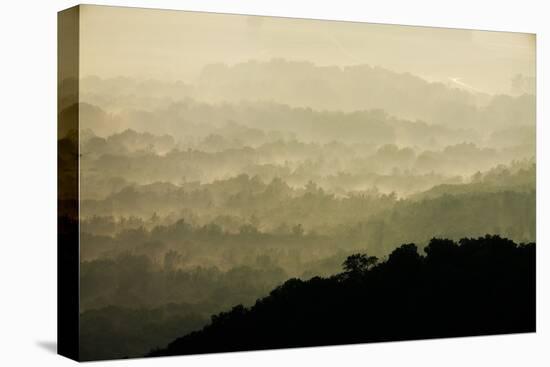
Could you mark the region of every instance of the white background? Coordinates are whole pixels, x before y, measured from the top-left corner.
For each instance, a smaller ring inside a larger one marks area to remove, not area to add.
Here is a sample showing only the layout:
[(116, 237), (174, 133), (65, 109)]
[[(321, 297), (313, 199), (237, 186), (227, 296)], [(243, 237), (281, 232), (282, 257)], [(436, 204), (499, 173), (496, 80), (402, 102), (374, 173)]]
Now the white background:
[[(56, 337), (56, 12), (78, 3), (72, 1), (50, 0), (35, 1), (10, 0), (2, 2), (0, 25), (0, 127), (0, 366), (61, 366), (75, 363), (54, 353)], [(94, 363), (95, 365), (134, 366), (278, 366), (354, 364), (384, 366), (415, 365), (426, 366), (550, 366), (550, 329), (548, 313), (548, 259), (549, 233), (548, 226), (549, 148), (543, 144), (548, 135), (548, 93), (544, 94), (544, 88), (550, 85), (544, 65), (550, 65), (550, 11), (545, 8), (545, 1), (516, 0), (512, 1), (428, 0), (333, 1), (329, 2), (297, 0), (171, 1), (118, 1), (96, 1), (100, 4), (150, 7), (357, 21), (531, 32), (537, 32), (538, 70), (538, 111), (537, 146), (538, 182), (537, 229), (538, 313), (536, 334), (373, 344), (367, 345), (224, 354)]]

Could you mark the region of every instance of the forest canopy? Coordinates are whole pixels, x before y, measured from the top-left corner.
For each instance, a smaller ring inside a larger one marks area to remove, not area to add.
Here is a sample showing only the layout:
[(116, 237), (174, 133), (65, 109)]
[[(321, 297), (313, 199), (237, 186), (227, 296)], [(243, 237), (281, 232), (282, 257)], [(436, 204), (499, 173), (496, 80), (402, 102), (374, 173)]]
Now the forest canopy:
[(477, 239), (463, 238), (457, 243), (449, 239), (432, 238), (425, 250), (426, 255), (419, 254), (414, 243), (398, 246), (383, 262), (376, 264), (376, 259), (364, 253), (351, 255), (343, 263), (344, 271), (328, 278), (315, 277), (307, 281), (290, 279), (259, 300), (251, 307), (235, 306), (229, 311), (212, 316), (210, 323), (199, 331), (192, 332), (171, 342), (166, 348), (152, 351), (149, 356), (158, 356), (326, 345), (418, 339), (526, 332), (535, 330), (535, 244), (518, 244), (506, 239), (488, 235)]
[(62, 90), (78, 89), (78, 104), (61, 97), (58, 165), (60, 182), (79, 182), (69, 190), (59, 189), (60, 234), (79, 239), (80, 359), (88, 360), (287, 347), (534, 331), (534, 263), (536, 231), (536, 101), (532, 38), (523, 35), (468, 31), (373, 25), (190, 13), (163, 18), (161, 10), (144, 15), (143, 10), (82, 7), (79, 78), (59, 82)]

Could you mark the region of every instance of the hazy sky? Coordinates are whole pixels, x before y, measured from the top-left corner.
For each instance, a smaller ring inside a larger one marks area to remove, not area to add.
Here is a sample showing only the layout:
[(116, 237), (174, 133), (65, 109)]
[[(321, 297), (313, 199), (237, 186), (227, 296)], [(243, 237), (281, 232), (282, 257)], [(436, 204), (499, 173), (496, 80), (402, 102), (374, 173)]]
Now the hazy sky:
[(130, 76), (141, 78), (176, 79), (192, 81), (206, 64), (222, 62), (230, 64), (252, 60), (269, 60), (273, 58), (284, 58), (290, 60), (307, 60), (319, 65), (344, 65), (365, 64), (376, 65), (397, 71), (411, 72), (429, 79), (442, 80), (454, 79), (480, 90), (490, 92), (509, 92), (511, 77), (518, 73), (535, 76), (535, 36), (530, 34), (387, 25), (336, 21), (325, 21), (191, 12), (93, 6), (86, 5), (81, 8), (81, 72), (83, 76), (96, 75), (101, 77)]

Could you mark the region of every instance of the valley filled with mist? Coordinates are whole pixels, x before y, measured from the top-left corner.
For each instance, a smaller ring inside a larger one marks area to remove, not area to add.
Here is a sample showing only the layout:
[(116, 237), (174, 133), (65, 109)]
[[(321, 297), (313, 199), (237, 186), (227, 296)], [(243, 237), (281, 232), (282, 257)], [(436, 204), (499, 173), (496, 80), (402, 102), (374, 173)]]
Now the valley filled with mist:
[[(530, 311), (531, 274), (536, 236), (536, 116), (534, 36), (526, 34), (154, 10), (80, 6), (79, 80), (62, 80), (60, 87), (80, 103), (59, 99), (59, 181), (78, 182), (78, 192), (61, 192), (59, 203), (60, 228), (76, 229), (80, 247), (79, 358), (89, 360), (219, 351), (238, 325), (270, 325), (284, 336), (286, 318), (305, 305), (324, 304), (339, 310), (364, 308), (366, 319), (380, 319), (379, 328), (340, 339), (325, 335), (316, 342), (314, 328), (298, 330), (308, 340), (285, 344), (267, 329), (259, 331), (258, 345), (250, 342), (256, 334), (238, 334), (233, 349), (281, 347), (517, 331), (529, 330), (532, 318), (517, 316), (518, 324), (484, 325), (482, 316), (471, 314), (457, 315), (451, 330), (384, 336), (383, 309), (401, 312), (413, 303), (440, 313), (428, 297), (414, 302), (407, 298), (416, 289), (423, 296), (447, 294), (446, 304), (457, 312), (468, 308), (470, 284), (480, 298), (511, 289), (514, 309)], [(297, 318), (314, 326), (321, 315), (342, 336), (347, 329), (330, 318), (330, 308), (317, 314), (309, 309)], [(438, 281), (450, 280), (464, 299), (458, 303)], [(397, 329), (416, 324), (397, 318), (392, 327)], [(458, 320), (481, 320), (478, 331)], [(439, 251), (457, 256), (449, 267)], [(337, 305), (322, 300), (332, 294)], [(373, 303), (364, 295), (373, 290)], [(503, 260), (492, 267), (492, 257)], [(78, 205), (78, 218), (70, 211)], [(79, 121), (76, 127), (63, 121)], [(481, 288), (494, 286), (494, 293)]]
[[(439, 83), (431, 83), (415, 76), (367, 66), (326, 69), (307, 63), (273, 60), (265, 63), (249, 62), (232, 66), (217, 65), (205, 68), (197, 84), (118, 78), (85, 77), (81, 82), (80, 126), (81, 330), (83, 357), (88, 359), (139, 356), (205, 324), (213, 314), (239, 304), (250, 305), (289, 278), (308, 279), (336, 274), (348, 255), (361, 251), (382, 259), (403, 243), (414, 242), (422, 248), (433, 237), (456, 239), (494, 234), (520, 242), (535, 241), (535, 98), (533, 94), (481, 95)], [(67, 132), (66, 141), (77, 143), (72, 131)]]

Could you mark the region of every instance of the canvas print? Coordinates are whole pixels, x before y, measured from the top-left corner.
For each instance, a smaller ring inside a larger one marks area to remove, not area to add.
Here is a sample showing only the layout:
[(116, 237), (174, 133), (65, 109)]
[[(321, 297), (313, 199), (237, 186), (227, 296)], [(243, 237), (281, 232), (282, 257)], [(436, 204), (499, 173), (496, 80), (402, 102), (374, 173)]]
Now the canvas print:
[(59, 353), (80, 361), (240, 351), (535, 332), (536, 82), (536, 39), (534, 34), (133, 8), (82, 5), (59, 12), (59, 131), (58, 142), (59, 218)]

